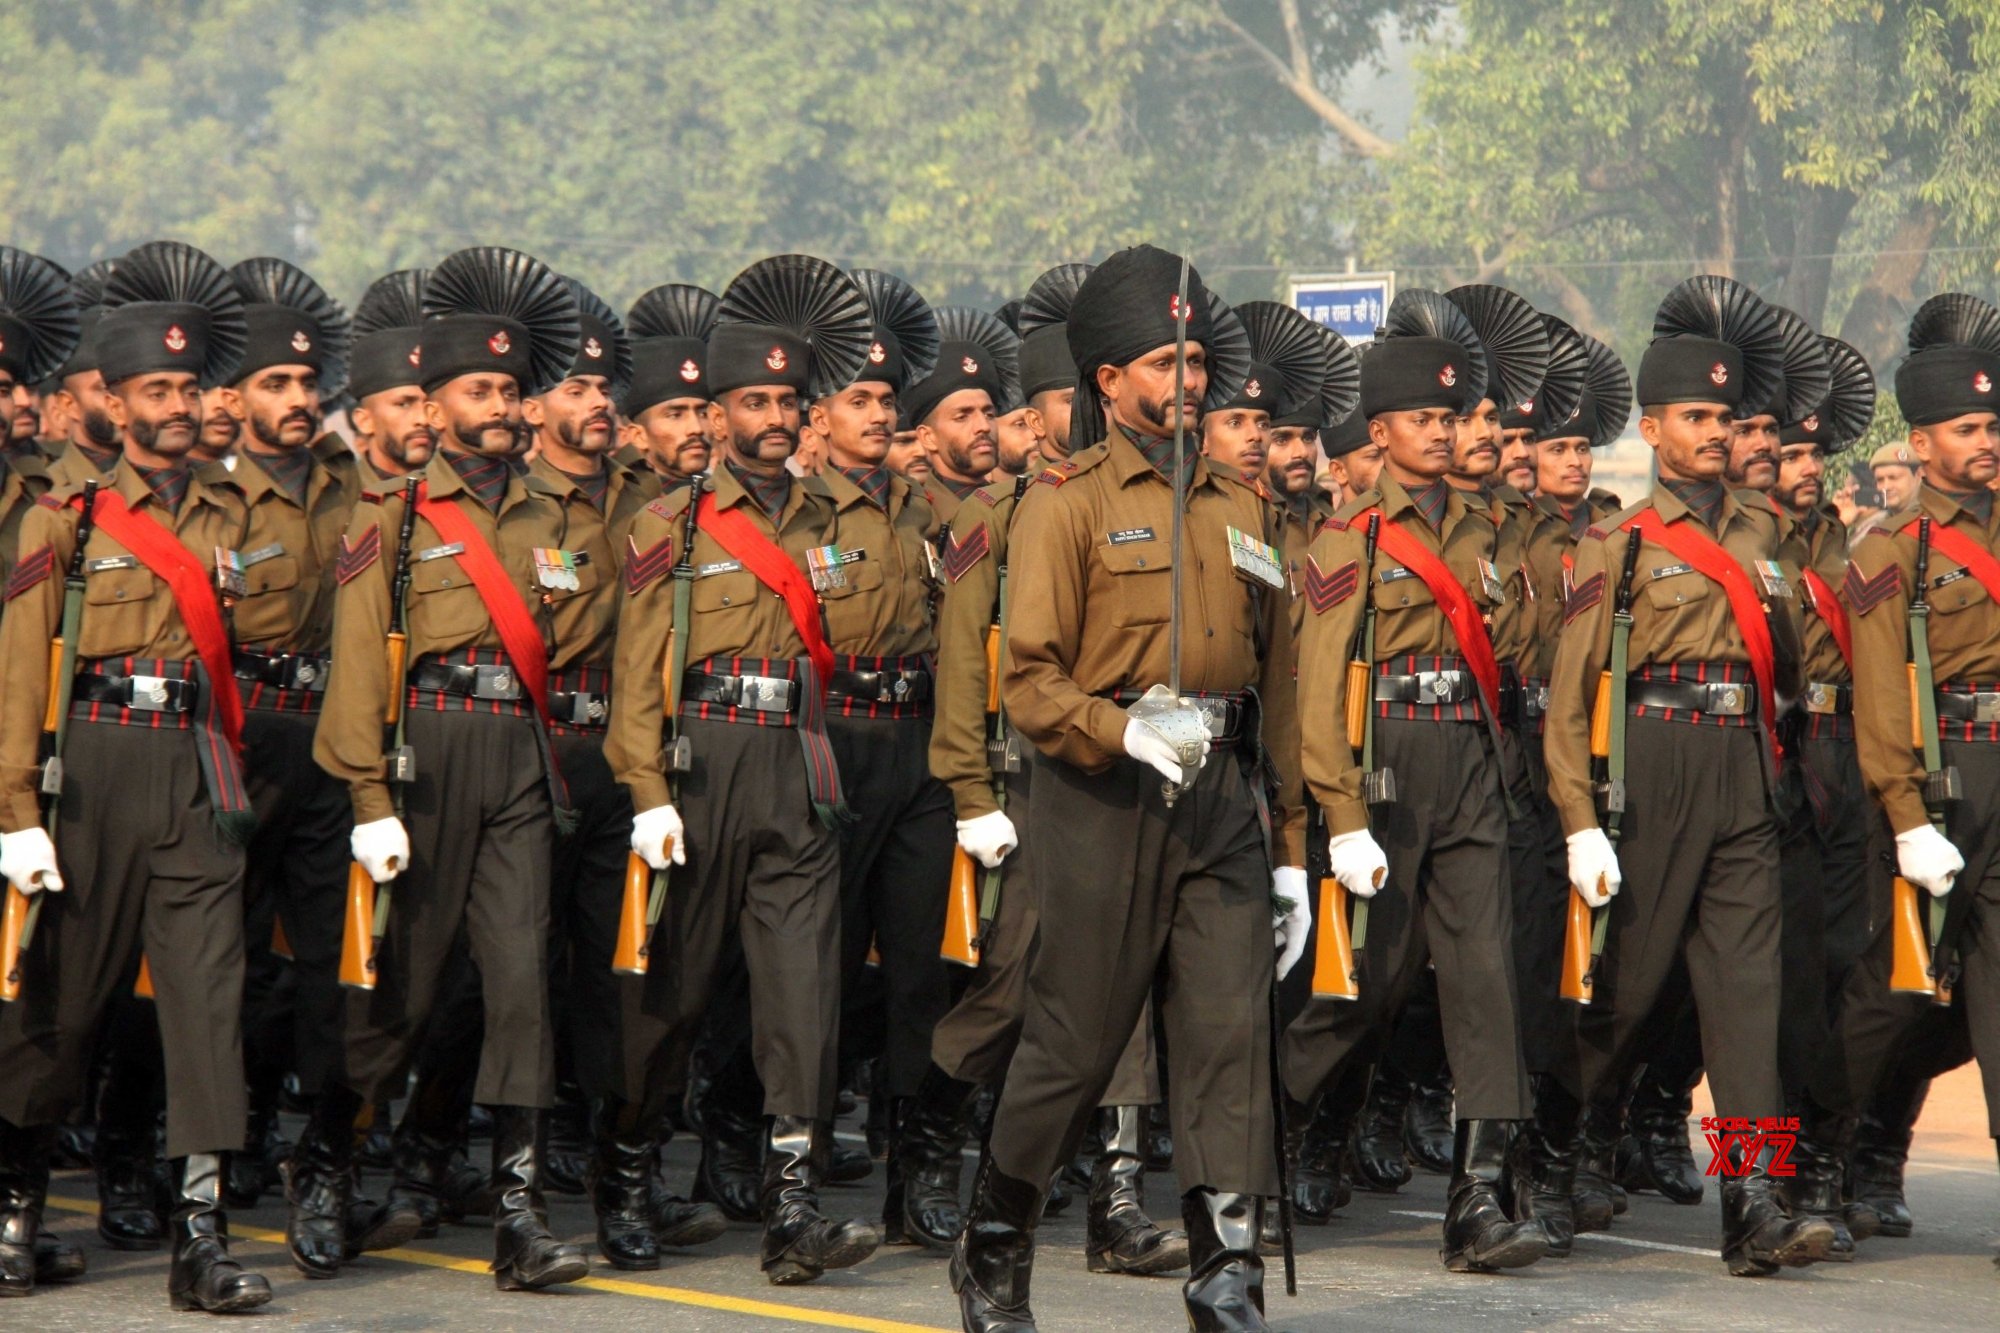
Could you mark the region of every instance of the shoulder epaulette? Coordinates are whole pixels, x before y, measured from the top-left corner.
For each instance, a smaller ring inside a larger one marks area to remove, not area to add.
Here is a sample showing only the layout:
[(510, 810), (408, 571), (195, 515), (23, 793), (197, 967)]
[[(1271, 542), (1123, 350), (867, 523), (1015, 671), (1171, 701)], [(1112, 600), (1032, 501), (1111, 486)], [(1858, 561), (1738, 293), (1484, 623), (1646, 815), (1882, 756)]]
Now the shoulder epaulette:
[(1333, 518), (1351, 523), (1354, 518), (1381, 504), (1381, 495), (1378, 489), (1370, 489), (1335, 510)]
[(1350, 527), (1349, 522), (1337, 515), (1327, 517), (1320, 530), (1345, 531)]
[(1733, 496), (1741, 507), (1775, 515), (1778, 511), (1767, 495), (1763, 492), (1752, 489), (1733, 491)]
[(978, 500), (991, 509), (997, 504), (999, 498), (988, 488), (983, 486), (974, 490), (970, 498)]
[(1072, 455), (1068, 458), (1051, 464), (1040, 473), (1038, 481), (1052, 485), (1059, 485), (1094, 468), (1108, 456), (1108, 447), (1100, 444)]

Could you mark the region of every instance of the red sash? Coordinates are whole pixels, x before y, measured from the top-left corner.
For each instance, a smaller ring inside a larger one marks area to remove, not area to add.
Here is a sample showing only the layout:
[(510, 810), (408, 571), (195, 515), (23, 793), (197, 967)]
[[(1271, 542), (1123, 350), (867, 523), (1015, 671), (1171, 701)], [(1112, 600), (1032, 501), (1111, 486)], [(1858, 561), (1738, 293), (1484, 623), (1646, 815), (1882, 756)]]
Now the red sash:
[(718, 508), (712, 491), (703, 491), (696, 520), (699, 531), (711, 537), (760, 582), (782, 598), (818, 676), (817, 687), (822, 697), (834, 669), (834, 655), (822, 632), (818, 600), (807, 576), (779, 546), (766, 536), (738, 506), (724, 512)]
[[(1934, 548), (1966, 569), (1986, 590), (1991, 598), (2000, 603), (2000, 560), (1983, 546), (1959, 531), (1933, 520), (1930, 526), (1930, 540)], [(1905, 525), (1900, 534), (1914, 539), (1918, 534), (1920, 519)]]
[[(1498, 723), (1500, 672), (1484, 619), (1470, 596), (1438, 555), (1392, 519), (1384, 522), (1379, 533), (1380, 549), (1421, 578), (1447, 619), (1462, 653), (1477, 680), (1490, 722)], [(1350, 527), (1364, 527), (1371, 509), (1348, 520)]]
[(1803, 569), (1803, 577), (1811, 598), (1813, 608), (1830, 630), (1841, 655), (1851, 671), (1853, 662), (1851, 630), (1845, 608), (1832, 589), (1817, 572), (1808, 567)]
[(1776, 734), (1775, 651), (1763, 602), (1743, 568), (1723, 546), (1700, 530), (1697, 522), (1685, 519), (1669, 524), (1660, 522), (1657, 514), (1641, 514), (1620, 525), (1636, 540), (1649, 540), (1662, 547), (1723, 588), (1744, 642), (1759, 695), (1760, 723), (1767, 736), (1775, 760), (1782, 759), (1782, 749)]
[(548, 668), (547, 649), (532, 611), (471, 516), (456, 504), (431, 498), (426, 483), (418, 484), (416, 509), (447, 542), (463, 546), (458, 558), (484, 604), (505, 651), (545, 727), (551, 723), (547, 694)]

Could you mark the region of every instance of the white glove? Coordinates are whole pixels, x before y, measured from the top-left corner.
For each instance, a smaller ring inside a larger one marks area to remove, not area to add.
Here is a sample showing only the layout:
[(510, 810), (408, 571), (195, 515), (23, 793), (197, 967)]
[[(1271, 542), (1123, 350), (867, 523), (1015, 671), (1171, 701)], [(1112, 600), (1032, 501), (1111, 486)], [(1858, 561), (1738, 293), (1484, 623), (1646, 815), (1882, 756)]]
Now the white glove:
[(1275, 942), (1278, 952), (1275, 967), (1275, 976), (1282, 981), (1303, 954), (1312, 922), (1312, 913), (1304, 869), (1300, 867), (1278, 867), (1273, 872), (1274, 907), (1282, 905), (1285, 910), (1274, 913)]
[(350, 844), (354, 860), (360, 863), (377, 884), (395, 879), (410, 864), (409, 836), (400, 820), (393, 817), (356, 825), (351, 834)]
[(1922, 887), (1934, 897), (1942, 897), (1952, 890), (1957, 874), (1964, 869), (1964, 858), (1951, 842), (1931, 824), (1926, 823), (1895, 835), (1899, 871), (1903, 877)]
[(1572, 885), (1592, 908), (1604, 907), (1622, 886), (1622, 874), (1612, 845), (1601, 829), (1588, 828), (1568, 836), (1566, 840), (1569, 879)]
[[(1177, 785), (1186, 785), (1192, 781), (1194, 772), (1184, 774), (1174, 747), (1139, 719), (1128, 719), (1123, 736), (1123, 744), (1127, 755), (1150, 766), (1168, 781)], [(1196, 773), (1202, 767), (1211, 748), (1210, 742), (1204, 738), (1200, 758), (1193, 767)]]
[(1373, 898), (1385, 880), (1387, 867), (1386, 855), (1367, 829), (1361, 829), (1332, 837), (1329, 842), (1329, 859), (1333, 875), (1351, 895), (1361, 898)]
[(969, 820), (958, 820), (956, 824), (958, 845), (988, 870), (997, 868), (1008, 854), (1018, 846), (1018, 835), (1013, 823), (1004, 812), (996, 810)]
[(27, 896), (43, 890), (59, 892), (66, 888), (58, 866), (55, 848), (46, 831), (38, 827), (32, 827), (17, 833), (0, 835), (0, 875)]
[(667, 840), (672, 839), (671, 860), (674, 865), (686, 865), (685, 842), (682, 820), (672, 805), (663, 805), (634, 815), (631, 847), (653, 870), (665, 870), (670, 862), (666, 847)]

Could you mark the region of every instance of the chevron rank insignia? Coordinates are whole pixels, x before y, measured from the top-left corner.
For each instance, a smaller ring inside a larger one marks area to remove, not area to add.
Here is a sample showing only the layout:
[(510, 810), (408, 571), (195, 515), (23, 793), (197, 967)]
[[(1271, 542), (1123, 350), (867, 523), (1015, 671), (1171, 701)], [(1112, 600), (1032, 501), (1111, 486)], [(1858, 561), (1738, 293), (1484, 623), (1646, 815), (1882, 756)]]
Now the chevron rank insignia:
[(642, 553), (637, 546), (636, 540), (628, 536), (628, 558), (624, 567), (624, 582), (627, 595), (635, 595), (658, 580), (672, 567), (673, 557), (672, 536), (662, 538)]
[(54, 553), (51, 546), (45, 545), (23, 557), (9, 574), (4, 587), (4, 600), (11, 601), (25, 593), (45, 580), (52, 574), (54, 567)]
[(1602, 602), (1607, 580), (1603, 572), (1598, 572), (1574, 587), (1567, 598), (1564, 608), (1564, 624), (1568, 623)]
[(969, 535), (953, 532), (940, 558), (946, 576), (954, 583), (961, 580), (990, 550), (990, 536), (986, 523), (980, 522)]
[(1871, 578), (1863, 574), (1858, 564), (1850, 559), (1841, 591), (1842, 598), (1856, 614), (1865, 615), (1902, 590), (1902, 572), (1900, 566), (1893, 563), (1887, 564)]
[(1353, 595), (1359, 585), (1358, 561), (1349, 560), (1329, 573), (1322, 571), (1315, 558), (1308, 557), (1305, 583), (1308, 602), (1315, 614), (1323, 614)]
[(381, 547), (381, 534), (379, 526), (370, 525), (358, 541), (344, 534), (336, 561), (336, 575), (339, 585), (345, 585), (375, 563), (379, 558)]

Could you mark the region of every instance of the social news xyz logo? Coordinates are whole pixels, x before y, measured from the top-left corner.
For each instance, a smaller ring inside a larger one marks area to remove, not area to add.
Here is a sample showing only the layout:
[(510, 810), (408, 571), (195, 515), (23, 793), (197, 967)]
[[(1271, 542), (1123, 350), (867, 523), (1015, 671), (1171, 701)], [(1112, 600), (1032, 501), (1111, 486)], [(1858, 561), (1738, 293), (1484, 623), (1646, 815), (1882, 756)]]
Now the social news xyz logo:
[(1794, 1177), (1797, 1169), (1790, 1159), (1795, 1148), (1799, 1122), (1797, 1117), (1763, 1117), (1755, 1120), (1706, 1116), (1699, 1121), (1711, 1156), (1705, 1174), (1709, 1176), (1744, 1176), (1749, 1174), (1752, 1164), (1768, 1153), (1764, 1171), (1771, 1177)]

